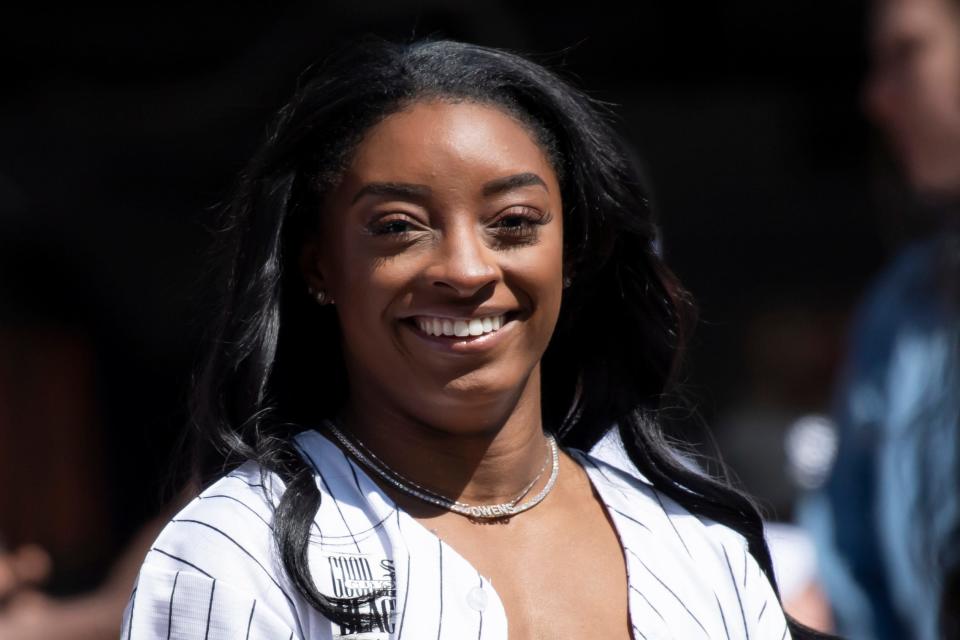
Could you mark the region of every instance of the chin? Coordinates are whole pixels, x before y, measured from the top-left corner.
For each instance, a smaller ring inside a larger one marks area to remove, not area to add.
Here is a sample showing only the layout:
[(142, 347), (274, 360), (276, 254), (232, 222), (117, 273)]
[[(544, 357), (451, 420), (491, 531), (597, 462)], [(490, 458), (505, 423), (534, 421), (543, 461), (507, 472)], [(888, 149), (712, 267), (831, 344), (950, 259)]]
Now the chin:
[(913, 153), (904, 154), (901, 166), (905, 173), (910, 186), (922, 197), (936, 201), (945, 200), (951, 201), (960, 198), (960, 157), (952, 157), (957, 154), (944, 154), (922, 153), (915, 149)]
[(912, 188), (925, 200), (934, 205), (947, 205), (957, 203), (960, 199), (960, 175), (928, 174), (910, 174), (910, 181)]
[(441, 392), (443, 397), (440, 402), (451, 409), (465, 408), (471, 411), (484, 411), (491, 408), (502, 407), (505, 401), (511, 402), (522, 396), (539, 391), (539, 389), (529, 389), (530, 385), (539, 385), (539, 376), (531, 375), (529, 363), (506, 360), (471, 370), (455, 377), (448, 378), (443, 384)]
[[(488, 401), (492, 401), (502, 398), (504, 394), (512, 391), (523, 385), (524, 381), (518, 378), (514, 380), (514, 375), (506, 375), (500, 372), (500, 367), (483, 367), (449, 380), (444, 386), (445, 393), (471, 403), (484, 404)], [(515, 372), (516, 368), (510, 371)]]

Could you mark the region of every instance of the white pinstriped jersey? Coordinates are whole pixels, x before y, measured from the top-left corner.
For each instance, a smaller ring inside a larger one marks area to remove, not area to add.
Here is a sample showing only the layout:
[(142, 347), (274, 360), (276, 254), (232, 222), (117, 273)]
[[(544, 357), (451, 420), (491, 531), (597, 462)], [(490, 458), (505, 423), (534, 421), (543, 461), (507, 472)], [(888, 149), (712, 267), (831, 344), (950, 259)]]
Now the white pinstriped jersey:
[[(385, 586), (390, 592), (367, 611), (376, 613), (368, 629), (345, 628), (330, 622), (304, 600), (286, 576), (274, 549), (270, 503), (275, 505), (284, 487), (274, 474), (261, 479), (261, 468), (250, 461), (211, 485), (170, 521), (148, 552), (123, 617), (121, 640), (183, 639), (420, 640), (501, 640), (508, 637), (505, 610), (491, 582), (451, 547), (401, 509), (341, 450), (317, 431), (302, 432), (296, 440), (314, 467), (323, 502), (312, 526), (308, 557), (312, 575), (321, 593), (355, 597)], [(790, 637), (779, 601), (741, 536), (730, 528), (693, 515), (654, 488), (628, 464), (615, 430), (589, 453), (568, 449), (584, 468), (611, 516), (624, 551), (628, 580), (630, 617), (636, 639), (781, 640)]]

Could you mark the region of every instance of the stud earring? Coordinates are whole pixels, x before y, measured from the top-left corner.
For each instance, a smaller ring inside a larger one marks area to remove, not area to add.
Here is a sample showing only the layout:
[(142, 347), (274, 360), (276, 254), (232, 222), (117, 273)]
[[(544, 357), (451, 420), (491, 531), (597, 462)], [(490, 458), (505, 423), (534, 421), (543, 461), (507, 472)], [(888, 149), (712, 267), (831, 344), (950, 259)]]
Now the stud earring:
[(563, 279), (563, 288), (565, 289), (571, 286), (572, 282), (571, 278), (567, 276), (566, 275)]
[(334, 304), (334, 299), (328, 295), (325, 290), (315, 290), (311, 287), (308, 287), (308, 290), (311, 296), (314, 297), (318, 304), (322, 305), (329, 304)]

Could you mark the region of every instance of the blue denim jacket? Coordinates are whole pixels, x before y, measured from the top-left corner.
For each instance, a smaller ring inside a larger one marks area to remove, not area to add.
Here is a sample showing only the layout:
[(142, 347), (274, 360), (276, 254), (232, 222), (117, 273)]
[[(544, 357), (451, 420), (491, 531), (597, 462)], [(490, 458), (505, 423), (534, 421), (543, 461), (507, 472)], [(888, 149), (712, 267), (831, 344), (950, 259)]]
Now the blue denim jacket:
[(956, 236), (946, 235), (909, 246), (872, 286), (854, 321), (847, 362), (836, 393), (833, 411), (839, 437), (836, 460), (824, 486), (800, 500), (799, 521), (813, 534), (820, 556), (821, 580), (833, 605), (839, 633), (853, 639), (915, 638), (924, 640), (936, 638), (940, 579), (945, 566), (958, 561), (957, 534), (960, 523), (960, 315), (957, 309), (956, 269), (959, 243)]

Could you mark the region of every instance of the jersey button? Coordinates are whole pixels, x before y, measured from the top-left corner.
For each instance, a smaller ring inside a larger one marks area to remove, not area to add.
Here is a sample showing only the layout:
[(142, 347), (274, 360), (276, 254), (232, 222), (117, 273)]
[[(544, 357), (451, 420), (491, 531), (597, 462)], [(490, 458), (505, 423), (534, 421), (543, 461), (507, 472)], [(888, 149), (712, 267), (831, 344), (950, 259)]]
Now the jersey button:
[(484, 611), (487, 606), (488, 600), (487, 593), (480, 587), (474, 587), (467, 593), (467, 603), (470, 608), (479, 612)]

